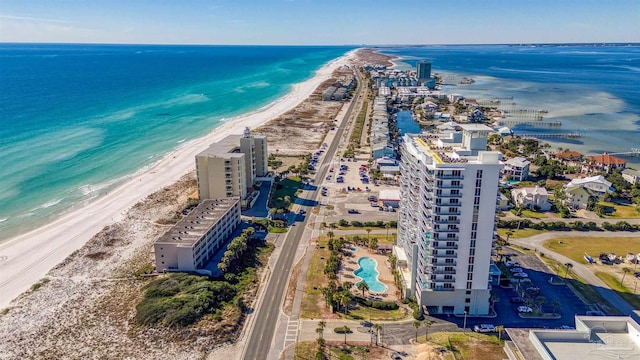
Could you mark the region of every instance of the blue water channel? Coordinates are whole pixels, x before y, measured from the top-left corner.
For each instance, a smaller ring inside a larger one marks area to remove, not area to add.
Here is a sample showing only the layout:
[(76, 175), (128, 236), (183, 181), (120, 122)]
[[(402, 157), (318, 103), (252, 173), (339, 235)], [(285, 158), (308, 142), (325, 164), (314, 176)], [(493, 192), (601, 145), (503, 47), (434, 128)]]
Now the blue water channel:
[(411, 110), (402, 110), (397, 112), (396, 117), (397, 115), (397, 126), (400, 131), (401, 135), (408, 133), (416, 134), (417, 133), (421, 133), (421, 129), (418, 123), (413, 119)]
[(382, 283), (378, 281), (379, 273), (377, 270), (377, 261), (370, 257), (361, 257), (358, 261), (359, 268), (354, 271), (354, 275), (360, 277), (369, 287), (369, 292), (379, 293), (383, 292), (387, 290), (387, 286)]

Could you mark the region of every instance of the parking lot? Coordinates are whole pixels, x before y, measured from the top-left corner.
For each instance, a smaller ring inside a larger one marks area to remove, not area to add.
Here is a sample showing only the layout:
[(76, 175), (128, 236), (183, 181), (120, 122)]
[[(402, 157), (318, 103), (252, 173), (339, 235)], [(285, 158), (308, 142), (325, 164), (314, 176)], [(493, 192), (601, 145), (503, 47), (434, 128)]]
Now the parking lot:
[[(381, 210), (380, 204), (377, 200), (381, 189), (397, 189), (397, 186), (389, 185), (377, 185), (370, 179), (368, 169), (362, 167), (367, 165), (367, 161), (350, 161), (337, 157), (332, 160), (329, 166), (329, 170), (321, 186), (327, 187), (320, 199), (321, 204), (332, 205), (333, 209), (325, 212), (325, 222), (336, 222), (342, 219), (362, 221), (397, 221), (397, 212), (391, 211), (387, 208)], [(370, 197), (375, 197), (376, 201), (369, 201)], [(366, 176), (367, 181), (363, 181), (362, 174)]]
[[(503, 325), (507, 327), (531, 327), (558, 328), (562, 326), (574, 326), (574, 314), (584, 315), (590, 309), (566, 285), (554, 285), (549, 282), (550, 278), (555, 275), (550, 272), (544, 263), (533, 254), (525, 254), (509, 249), (510, 259), (519, 263), (524, 272), (528, 274), (527, 281), (520, 280), (523, 288), (532, 287), (539, 288), (539, 291), (532, 292), (525, 290), (525, 294), (535, 301), (538, 296), (544, 297), (546, 301), (542, 308), (545, 313), (552, 313), (554, 309), (551, 304), (555, 301), (560, 303), (555, 312), (561, 315), (560, 319), (541, 319), (521, 318), (518, 314), (517, 307), (525, 304), (514, 304), (509, 300), (513, 297), (520, 297), (514, 288), (509, 289), (498, 286), (493, 287), (494, 292), (500, 300), (495, 305), (497, 316), (494, 320), (485, 319), (479, 323), (491, 323)], [(473, 324), (477, 323), (474, 318)]]

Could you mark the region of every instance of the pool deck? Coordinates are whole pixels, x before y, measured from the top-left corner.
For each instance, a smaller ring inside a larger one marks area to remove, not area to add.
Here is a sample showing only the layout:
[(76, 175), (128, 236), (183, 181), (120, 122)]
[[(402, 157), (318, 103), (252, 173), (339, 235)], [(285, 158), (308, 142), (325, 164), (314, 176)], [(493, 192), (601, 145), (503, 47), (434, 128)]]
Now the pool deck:
[[(391, 270), (391, 268), (386, 255), (382, 255), (372, 252), (367, 248), (360, 246), (353, 245), (349, 248), (356, 248), (356, 251), (351, 251), (353, 255), (348, 257), (343, 257), (343, 264), (338, 274), (340, 282), (350, 281), (354, 284), (362, 280), (352, 273), (359, 268), (358, 261), (361, 257), (369, 257), (375, 259), (378, 264), (376, 269), (379, 273), (378, 280), (387, 286), (386, 290), (380, 293), (366, 292), (366, 297), (373, 300), (382, 300), (391, 301), (396, 300), (395, 294), (398, 293)], [(351, 290), (352, 293), (361, 295), (361, 292), (354, 286)]]

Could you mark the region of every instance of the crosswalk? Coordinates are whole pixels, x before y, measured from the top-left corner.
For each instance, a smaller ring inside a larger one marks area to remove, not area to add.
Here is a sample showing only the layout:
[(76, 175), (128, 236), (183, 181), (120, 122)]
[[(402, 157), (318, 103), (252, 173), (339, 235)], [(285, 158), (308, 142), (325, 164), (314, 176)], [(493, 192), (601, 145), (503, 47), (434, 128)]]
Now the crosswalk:
[(299, 320), (288, 320), (284, 343), (285, 347), (289, 344), (291, 343), (295, 343), (297, 341), (299, 329), (300, 329), (300, 325)]

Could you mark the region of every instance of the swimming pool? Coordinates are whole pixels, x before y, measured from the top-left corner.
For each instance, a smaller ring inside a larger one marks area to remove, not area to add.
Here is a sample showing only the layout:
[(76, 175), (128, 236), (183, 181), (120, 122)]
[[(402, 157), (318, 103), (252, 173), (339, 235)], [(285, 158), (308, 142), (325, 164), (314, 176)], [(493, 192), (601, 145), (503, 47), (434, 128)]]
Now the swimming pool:
[(379, 293), (383, 292), (387, 290), (387, 286), (382, 283), (378, 280), (379, 274), (377, 270), (377, 261), (370, 257), (360, 257), (358, 261), (359, 268), (354, 271), (354, 275), (362, 279), (369, 287), (369, 292)]

